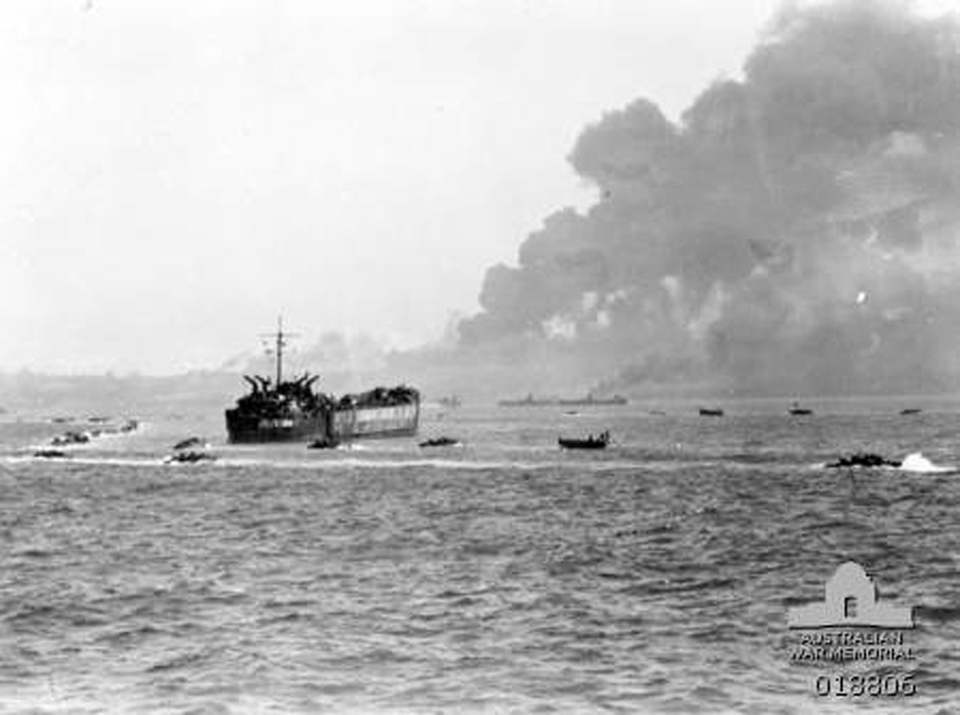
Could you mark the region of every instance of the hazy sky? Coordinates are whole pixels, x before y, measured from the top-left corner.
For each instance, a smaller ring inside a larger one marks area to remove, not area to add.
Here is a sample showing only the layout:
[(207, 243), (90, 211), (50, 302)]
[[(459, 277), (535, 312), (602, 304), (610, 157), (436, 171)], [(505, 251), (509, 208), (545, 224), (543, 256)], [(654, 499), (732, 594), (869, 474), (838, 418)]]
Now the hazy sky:
[(514, 262), (517, 247), (548, 213), (564, 205), (587, 206), (592, 197), (564, 160), (584, 125), (640, 96), (649, 96), (675, 117), (712, 78), (738, 75), (741, 63), (777, 4), (774, 0), (564, 0), (392, 0), (336, 3), (296, 2), (75, 0), (14, 2), (0, 4), (0, 369), (169, 372), (214, 365), (251, 347), (281, 312), (308, 344), (327, 329), (380, 336), (396, 346), (437, 338), (453, 311), (473, 312), (485, 268), (498, 261)]

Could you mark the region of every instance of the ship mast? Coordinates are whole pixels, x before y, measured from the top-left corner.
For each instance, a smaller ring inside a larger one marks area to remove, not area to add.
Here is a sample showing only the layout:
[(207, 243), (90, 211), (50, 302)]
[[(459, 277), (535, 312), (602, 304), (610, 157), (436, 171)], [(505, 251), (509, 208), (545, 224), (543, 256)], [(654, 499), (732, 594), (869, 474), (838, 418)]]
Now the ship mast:
[(278, 329), (276, 335), (276, 385), (278, 390), (281, 383), (282, 371), (282, 351), (284, 347), (282, 325), (282, 316), (278, 316)]
[(275, 389), (279, 389), (282, 378), (282, 363), (283, 349), (286, 345), (285, 338), (296, 337), (296, 333), (284, 333), (282, 326), (282, 316), (278, 316), (277, 332), (263, 337), (272, 337), (275, 341), (276, 367), (276, 378)]

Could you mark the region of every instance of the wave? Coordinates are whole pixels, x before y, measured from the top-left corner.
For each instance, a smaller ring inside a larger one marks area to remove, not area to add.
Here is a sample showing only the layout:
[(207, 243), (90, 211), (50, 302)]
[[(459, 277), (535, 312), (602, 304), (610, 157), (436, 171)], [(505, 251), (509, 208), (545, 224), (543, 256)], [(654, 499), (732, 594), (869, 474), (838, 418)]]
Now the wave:
[[(64, 457), (47, 457), (32, 455), (9, 455), (0, 457), (0, 462), (15, 464), (38, 463), (88, 465), (100, 466), (161, 467), (165, 469), (194, 470), (202, 468), (228, 468), (267, 467), (281, 469), (308, 469), (312, 470), (432, 468), (450, 470), (478, 471), (489, 470), (530, 471), (573, 469), (592, 473), (630, 471), (658, 472), (679, 470), (694, 467), (705, 468), (732, 464), (726, 460), (634, 459), (586, 459), (574, 457), (546, 460), (489, 459), (485, 460), (433, 457), (396, 458), (397, 451), (387, 457), (350, 457), (338, 455), (335, 451), (309, 459), (300, 458), (280, 459), (215, 455), (216, 459), (180, 463), (167, 461), (167, 455), (133, 456), (93, 455), (77, 452), (68, 452)], [(766, 465), (746, 463), (735, 463), (739, 468), (756, 469)]]
[[(598, 462), (590, 464), (556, 461), (544, 462), (530, 462), (506, 460), (464, 460), (437, 458), (389, 459), (363, 458), (339, 458), (308, 460), (286, 460), (232, 459), (228, 458), (219, 460), (211, 465), (242, 467), (249, 466), (266, 466), (291, 469), (391, 469), (414, 468), (433, 468), (457, 470), (533, 470), (554, 469), (572, 466), (579, 468), (606, 468), (614, 465), (610, 463)], [(639, 467), (642, 463), (631, 463), (620, 467)]]
[[(587, 466), (582, 463), (562, 462), (487, 461), (471, 461), (439, 458), (399, 459), (386, 459), (345, 457), (321, 459), (292, 459), (284, 460), (270, 459), (221, 457), (196, 463), (171, 463), (165, 461), (166, 457), (137, 457), (91, 456), (70, 454), (59, 458), (49, 458), (30, 455), (7, 456), (0, 460), (11, 464), (40, 463), (150, 467), (162, 467), (168, 469), (183, 469), (239, 467), (254, 467), (265, 466), (282, 469), (389, 469), (423, 467), (474, 470), (509, 469), (544, 469), (575, 465), (579, 467)], [(615, 466), (608, 463), (598, 463), (592, 466)], [(622, 466), (640, 466), (640, 463), (632, 464)]]

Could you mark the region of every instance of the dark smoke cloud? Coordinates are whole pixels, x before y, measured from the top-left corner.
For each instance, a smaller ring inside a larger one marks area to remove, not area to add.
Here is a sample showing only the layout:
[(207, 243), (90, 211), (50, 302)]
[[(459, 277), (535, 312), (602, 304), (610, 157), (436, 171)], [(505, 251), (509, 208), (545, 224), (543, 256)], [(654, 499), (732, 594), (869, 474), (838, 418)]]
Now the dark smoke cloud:
[(783, 7), (745, 63), (743, 81), (718, 81), (703, 92), (675, 124), (646, 98), (607, 114), (583, 131), (568, 158), (575, 171), (598, 188), (598, 202), (582, 215), (568, 208), (555, 213), (521, 245), (517, 267), (497, 265), (488, 270), (480, 297), (482, 312), (459, 323), (463, 349), (560, 355), (617, 375), (604, 384), (611, 389), (676, 380), (704, 380), (733, 389), (805, 391), (884, 391), (929, 390), (958, 385), (960, 337), (960, 202), (960, 33), (954, 18), (922, 18), (905, 2), (844, 1)]

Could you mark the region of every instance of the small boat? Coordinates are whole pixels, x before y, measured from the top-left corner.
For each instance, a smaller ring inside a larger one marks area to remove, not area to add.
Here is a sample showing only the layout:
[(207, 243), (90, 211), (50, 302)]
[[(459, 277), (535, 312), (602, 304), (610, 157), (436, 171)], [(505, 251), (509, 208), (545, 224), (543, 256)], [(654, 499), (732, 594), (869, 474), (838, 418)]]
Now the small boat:
[(890, 460), (874, 453), (855, 453), (824, 465), (825, 468), (835, 469), (842, 468), (878, 469), (896, 469), (906, 473), (949, 474), (954, 474), (959, 471), (956, 465), (936, 465), (919, 452), (907, 455), (902, 461)]
[(808, 408), (801, 407), (798, 402), (794, 402), (790, 408), (787, 413), (793, 416), (808, 416), (813, 414), (813, 410)]
[(432, 438), (419, 443), (420, 448), (440, 447), (460, 445), (461, 444), (460, 440), (445, 436), (434, 438)]
[(455, 394), (453, 395), (441, 397), (439, 401), (440, 406), (453, 409), (461, 407), (462, 401), (458, 395)]
[(858, 452), (847, 456), (842, 456), (833, 462), (825, 464), (824, 467), (829, 469), (848, 468), (869, 468), (900, 467), (902, 462), (889, 460), (880, 455), (874, 453)]
[(326, 436), (314, 440), (306, 446), (310, 449), (332, 449), (337, 447), (340, 445), (340, 441), (335, 438)]
[(119, 433), (127, 433), (134, 432), (138, 430), (140, 425), (139, 421), (131, 418), (132, 419), (126, 419), (118, 428)]
[(52, 449), (38, 449), (32, 455), (37, 458), (45, 458), (49, 459), (62, 458), (68, 458), (71, 456), (64, 451)]
[(218, 460), (217, 456), (206, 452), (196, 451), (180, 451), (164, 459), (165, 464), (188, 463), (211, 462)]
[(923, 411), (919, 408), (906, 408), (901, 410), (899, 414), (904, 416), (909, 415), (914, 415), (919, 414)]
[(564, 449), (605, 449), (608, 445), (610, 441), (610, 431), (606, 431), (597, 436), (590, 435), (585, 438), (567, 438), (559, 437), (558, 442), (559, 446)]
[(60, 446), (74, 444), (79, 444), (88, 443), (90, 440), (90, 434), (82, 432), (70, 431), (55, 437), (51, 440), (51, 444), (55, 446)]
[(177, 443), (173, 447), (173, 449), (178, 452), (186, 449), (195, 448), (203, 449), (207, 447), (207, 443), (202, 438), (196, 437), (190, 437)]
[(701, 416), (720, 417), (724, 416), (724, 411), (720, 408), (708, 408), (701, 407), (699, 410), (699, 415)]

